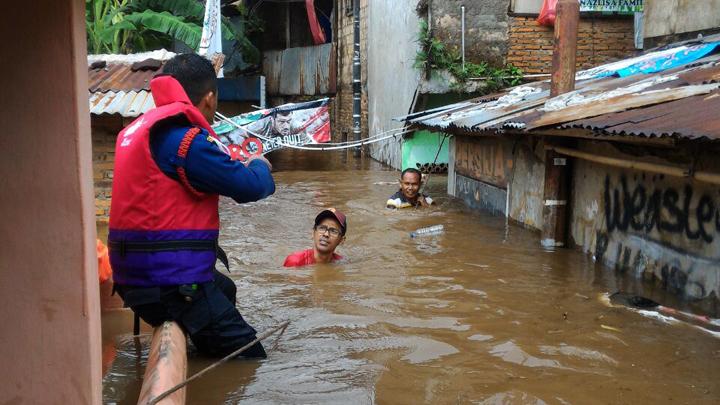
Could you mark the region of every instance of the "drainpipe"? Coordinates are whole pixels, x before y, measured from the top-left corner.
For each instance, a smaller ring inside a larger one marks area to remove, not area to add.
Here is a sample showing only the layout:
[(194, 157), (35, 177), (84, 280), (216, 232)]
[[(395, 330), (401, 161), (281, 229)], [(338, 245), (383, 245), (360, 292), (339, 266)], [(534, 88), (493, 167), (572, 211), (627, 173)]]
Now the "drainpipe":
[[(360, 47), (360, 0), (353, 0), (353, 17), (354, 33), (353, 38), (354, 42), (353, 63), (353, 127), (354, 139), (356, 142), (361, 140), (361, 70)], [(354, 149), (354, 156), (358, 158), (361, 154), (361, 147), (359, 146)]]
[(462, 59), (462, 69), (464, 72), (465, 68), (465, 5), (461, 6), (461, 39)]
[[(549, 248), (566, 246), (567, 240), (567, 223), (570, 170), (567, 164), (568, 160), (553, 150), (547, 150), (545, 157), (545, 174), (543, 208), (543, 223), (541, 233), (541, 245)], [(579, 2), (575, 0), (559, 0), (557, 6), (557, 12), (554, 30), (554, 42), (551, 85), (551, 98), (559, 95), (574, 90), (576, 61), (577, 35), (579, 16)]]

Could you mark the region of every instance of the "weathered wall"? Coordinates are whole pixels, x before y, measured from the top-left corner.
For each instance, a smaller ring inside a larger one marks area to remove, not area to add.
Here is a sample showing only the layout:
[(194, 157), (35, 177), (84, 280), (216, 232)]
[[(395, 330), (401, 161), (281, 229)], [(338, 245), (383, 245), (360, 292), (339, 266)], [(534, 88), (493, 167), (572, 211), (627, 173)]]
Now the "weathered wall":
[(116, 137), (123, 126), (123, 121), (122, 117), (115, 115), (109, 116), (92, 116), (92, 142), (93, 174), (95, 197), (95, 209), (96, 221), (103, 223), (108, 222), (109, 216), (110, 202), (112, 191), (112, 185)]
[(644, 37), (649, 38), (688, 32), (698, 31), (720, 27), (720, 0), (653, 0), (644, 2)]
[(318, 96), (335, 93), (335, 66), (333, 45), (329, 43), (316, 46), (293, 48), (265, 52), (263, 58), (263, 72), (266, 76), (266, 87), (267, 95), (271, 97), (278, 96)]
[[(367, 51), (369, 60), (367, 81), (368, 97), (369, 134), (373, 135), (401, 127), (401, 123), (392, 120), (392, 118), (408, 114), (419, 82), (419, 72), (412, 67), (417, 49), (416, 30), (419, 20), (415, 12), (416, 0), (396, 0), (392, 2), (373, 2), (369, 10)], [(402, 164), (400, 140), (392, 139), (370, 145), (370, 155), (375, 159), (399, 169)]]
[[(352, 14), (345, 14), (345, 6), (352, 6), (352, 0), (339, 1), (337, 20), (336, 41), (338, 62), (337, 67), (337, 93), (335, 99), (336, 103), (334, 113), (333, 140), (339, 140), (346, 136), (352, 139), (352, 132), (353, 122), (352, 118), (353, 104), (352, 72), (353, 60), (353, 21)], [(368, 131), (368, 88), (367, 84), (368, 74), (368, 0), (360, 0), (360, 32), (362, 97), (361, 102), (361, 137), (367, 137)]]
[[(634, 42), (634, 18), (617, 17), (619, 18), (581, 18), (578, 30), (578, 47), (576, 60), (578, 69), (587, 69), (601, 64), (631, 56), (636, 53)], [(535, 17), (510, 16), (509, 29), (509, 45), (507, 61), (520, 68), (527, 73), (550, 73), (552, 64), (553, 34), (553, 27), (538, 25)]]
[(510, 218), (528, 228), (539, 230), (542, 226), (542, 219), (544, 184), (545, 171), (543, 142), (533, 142), (533, 138), (520, 140), (515, 147), (513, 163), (513, 170), (510, 183), (511, 197), (509, 205)]
[(85, 14), (84, 3), (76, 0), (44, 1), (31, 3), (5, 2), (0, 20), (0, 36), (11, 39), (0, 43), (0, 54), (11, 56), (13, 61), (0, 65), (0, 86), (3, 90), (3, 104), (0, 114), (4, 132), (0, 139), (0, 150), (5, 152), (0, 164), (0, 316), (3, 321), (0, 357), (3, 361), (0, 383), (0, 404), (101, 404), (101, 351), (100, 316), (93, 202), (90, 125), (88, 107)]
[[(542, 225), (542, 204), (544, 181), (543, 142), (533, 142), (528, 138), (517, 138), (505, 136), (478, 137), (474, 136), (454, 136), (450, 150), (449, 185), (449, 194), (462, 199), (471, 207), (509, 216), (513, 220), (531, 229), (540, 229)], [(510, 193), (510, 201), (507, 201), (508, 188)]]
[[(696, 181), (621, 169), (577, 159), (573, 163), (569, 227), (569, 237), (572, 244), (589, 253), (598, 261), (619, 272), (656, 280), (664, 287), (692, 298), (720, 297), (720, 188)], [(451, 141), (448, 193), (461, 199), (470, 207), (500, 214), (506, 214), (506, 195), (510, 191), (509, 218), (531, 229), (541, 229), (544, 180), (544, 143), (534, 138), (454, 136)], [(720, 148), (705, 145), (694, 149), (654, 149), (648, 146), (616, 146), (599, 142), (581, 142), (578, 148), (597, 155), (641, 160), (663, 164), (689, 166), (696, 157), (695, 169), (720, 173), (720, 163), (716, 158)]]
[[(571, 235), (574, 242), (601, 262), (619, 271), (658, 280), (669, 289), (680, 292), (691, 298), (703, 298), (712, 293), (720, 297), (720, 190), (717, 186), (671, 177), (615, 168), (584, 161), (576, 161), (573, 177)], [(699, 156), (697, 170), (720, 170), (720, 164), (709, 153)], [(587, 144), (583, 149), (603, 154), (629, 157), (601, 145)], [(666, 159), (654, 159), (662, 163)]]
[[(508, 47), (508, 8), (511, 0), (464, 1), (460, 0), (436, 0), (430, 2), (433, 35), (451, 48), (461, 51), (461, 6), (465, 5), (465, 50), (466, 60), (478, 63), (485, 61), (493, 65), (504, 65)], [(412, 31), (417, 35), (418, 30), (417, 25)]]

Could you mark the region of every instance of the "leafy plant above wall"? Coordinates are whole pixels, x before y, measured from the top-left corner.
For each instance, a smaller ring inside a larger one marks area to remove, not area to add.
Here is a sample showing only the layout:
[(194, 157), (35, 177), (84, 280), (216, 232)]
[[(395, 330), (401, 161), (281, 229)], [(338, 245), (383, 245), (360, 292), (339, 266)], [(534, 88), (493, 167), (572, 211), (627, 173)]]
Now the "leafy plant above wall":
[[(86, 25), (89, 53), (126, 53), (139, 52), (163, 48), (171, 48), (174, 41), (180, 41), (192, 49), (197, 49), (202, 33), (202, 26), (204, 15), (204, 4), (194, 0), (86, 0)], [(221, 25), (222, 35), (225, 40), (233, 40), (236, 48), (242, 53), (245, 61), (249, 63), (259, 63), (259, 52), (246, 35), (259, 27), (257, 21), (248, 16), (244, 9), (239, 7), (243, 22), (242, 26), (235, 25), (227, 17), (222, 17)]]
[(522, 79), (522, 70), (510, 64), (499, 68), (491, 66), (486, 62), (476, 63), (466, 61), (463, 67), (461, 54), (455, 49), (447, 47), (442, 41), (432, 37), (427, 21), (421, 19), (418, 37), (420, 48), (416, 54), (414, 67), (430, 74), (444, 70), (448, 71), (456, 80), (454, 87), (459, 91), (470, 78), (484, 78), (485, 84), (483, 90), (486, 94), (503, 88), (520, 84)]

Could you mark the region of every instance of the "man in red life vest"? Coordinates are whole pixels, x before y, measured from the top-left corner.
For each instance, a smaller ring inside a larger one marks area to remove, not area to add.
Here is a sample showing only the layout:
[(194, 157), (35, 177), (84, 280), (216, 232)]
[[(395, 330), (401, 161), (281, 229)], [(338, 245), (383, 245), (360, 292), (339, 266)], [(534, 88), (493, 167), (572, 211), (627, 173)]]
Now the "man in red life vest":
[[(236, 287), (233, 281), (214, 269), (218, 252), (219, 218), (218, 207), (219, 195), (229, 196), (239, 203), (261, 200), (275, 192), (270, 163), (260, 155), (244, 163), (232, 160), (220, 146), (210, 125), (217, 107), (217, 85), (215, 72), (209, 60), (195, 54), (180, 54), (166, 62), (162, 74), (154, 78), (150, 84), (156, 107), (140, 117), (120, 132), (117, 140), (108, 241), (110, 259), (116, 288), (126, 305), (150, 325), (157, 326), (168, 320), (176, 321), (190, 337), (198, 351), (209, 355), (224, 356), (254, 340), (257, 333), (242, 317), (235, 306)], [(265, 350), (258, 342), (241, 355), (248, 357), (265, 357)]]
[(330, 208), (319, 213), (315, 219), (312, 236), (314, 245), (312, 249), (295, 252), (287, 257), (284, 263), (284, 267), (298, 267), (318, 263), (329, 263), (343, 258), (334, 252), (337, 247), (344, 242), (347, 228), (347, 223), (345, 215), (334, 208)]

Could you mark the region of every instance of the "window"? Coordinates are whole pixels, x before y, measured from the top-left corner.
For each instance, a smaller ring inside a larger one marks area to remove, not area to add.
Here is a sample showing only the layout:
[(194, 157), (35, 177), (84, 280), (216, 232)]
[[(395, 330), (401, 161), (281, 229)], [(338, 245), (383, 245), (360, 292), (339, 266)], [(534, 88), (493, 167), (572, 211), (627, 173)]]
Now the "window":
[(541, 8), (544, 0), (511, 0), (511, 12), (518, 14), (539, 14)]

